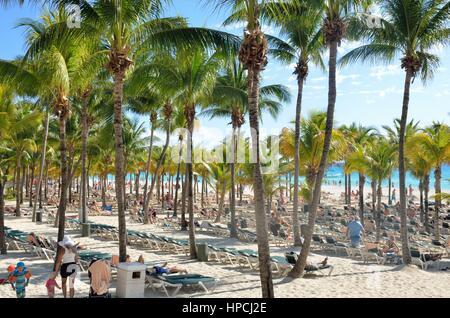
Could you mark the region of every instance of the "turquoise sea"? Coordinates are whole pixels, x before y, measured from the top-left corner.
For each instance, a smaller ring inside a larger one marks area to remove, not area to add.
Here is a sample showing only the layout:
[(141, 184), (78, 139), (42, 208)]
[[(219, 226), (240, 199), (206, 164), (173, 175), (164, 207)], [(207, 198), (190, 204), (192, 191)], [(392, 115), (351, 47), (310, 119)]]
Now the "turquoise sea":
[[(338, 183), (340, 180), (343, 185), (344, 183), (344, 176), (343, 169), (342, 165), (337, 164), (329, 167), (326, 173), (325, 179), (332, 182), (334, 181)], [(441, 186), (442, 190), (450, 191), (450, 165), (444, 165), (442, 168)], [(408, 188), (410, 184), (414, 188), (418, 188), (419, 182), (420, 181), (408, 172), (407, 171), (406, 178), (406, 185)], [(392, 181), (394, 187), (398, 188), (399, 184), (399, 175), (398, 170), (395, 170), (392, 175)], [(351, 182), (353, 186), (358, 184), (358, 173), (351, 173)], [(431, 173), (430, 178), (430, 189), (433, 189), (435, 180), (434, 177), (434, 173)], [(384, 180), (382, 184), (383, 187), (388, 187), (388, 180)], [(366, 183), (370, 185), (370, 179), (366, 177)]]
[[(344, 177), (343, 168), (341, 164), (334, 164), (327, 169), (326, 174), (324, 178), (329, 182), (334, 182), (339, 183), (340, 180), (343, 185), (344, 183)], [(443, 191), (450, 192), (450, 165), (445, 165), (442, 167), (442, 171), (441, 186)], [(419, 183), (418, 179), (417, 179), (408, 172), (406, 175), (406, 185), (408, 188), (410, 184), (414, 188), (418, 188)], [(395, 170), (392, 175), (392, 181), (394, 187), (398, 188), (398, 170)], [(351, 178), (352, 186), (358, 185), (358, 173), (352, 173)], [(431, 173), (430, 178), (430, 189), (433, 189), (435, 180), (434, 177), (434, 173)], [(388, 180), (384, 180), (382, 184), (384, 188), (388, 186)], [(109, 174), (108, 179), (110, 181), (114, 181), (114, 176)], [(145, 173), (141, 173), (141, 180), (144, 180), (145, 176)], [(366, 177), (366, 183), (370, 186), (370, 179)], [(127, 176), (127, 182), (131, 178), (129, 173)], [(200, 176), (197, 180), (201, 181)], [(301, 177), (301, 181), (305, 180)]]

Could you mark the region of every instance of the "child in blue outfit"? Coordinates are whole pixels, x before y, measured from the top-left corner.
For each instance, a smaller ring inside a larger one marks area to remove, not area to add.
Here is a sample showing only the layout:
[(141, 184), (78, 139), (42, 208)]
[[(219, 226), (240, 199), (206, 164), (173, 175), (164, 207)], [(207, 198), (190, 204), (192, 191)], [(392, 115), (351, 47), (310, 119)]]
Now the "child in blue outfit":
[(15, 269), (10, 276), (10, 281), (13, 289), (14, 291), (15, 289), (17, 298), (25, 298), (26, 294), (26, 288), (29, 283), (29, 281), (31, 277), (31, 272), (26, 268), (24, 263), (22, 262), (18, 262)]

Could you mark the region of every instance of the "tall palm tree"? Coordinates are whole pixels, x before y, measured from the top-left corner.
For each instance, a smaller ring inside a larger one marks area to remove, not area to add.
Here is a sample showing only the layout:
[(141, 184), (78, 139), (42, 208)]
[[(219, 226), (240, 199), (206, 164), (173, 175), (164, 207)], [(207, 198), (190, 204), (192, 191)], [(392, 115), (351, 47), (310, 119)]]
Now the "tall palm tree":
[(295, 130), (294, 177), (293, 210), (293, 224), (294, 246), (301, 246), (301, 242), (298, 218), (299, 186), (300, 154), (300, 130), (303, 88), (305, 82), (307, 78), (310, 64), (316, 65), (325, 70), (325, 68), (321, 55), (323, 50), (323, 36), (320, 27), (322, 20), (323, 13), (321, 7), (311, 6), (306, 7), (302, 6), (288, 6), (282, 15), (276, 14), (272, 16), (271, 11), (265, 13), (266, 18), (265, 21), (271, 22), (280, 28), (280, 36), (287, 41), (271, 38), (272, 46), (270, 53), (284, 63), (288, 64), (295, 63), (295, 68), (293, 73), (296, 77), (297, 81), (297, 96), (295, 118)]
[(405, 72), (404, 90), (402, 108), (402, 113), (400, 121), (399, 148), (399, 180), (402, 251), (404, 264), (411, 264), (411, 258), (409, 249), (406, 219), (405, 152), (405, 145), (407, 118), (410, 96), (410, 87), (418, 74), (424, 82), (431, 77), (439, 62), (439, 57), (431, 53), (431, 49), (438, 45), (447, 43), (449, 35), (448, 22), (450, 15), (450, 2), (442, 0), (386, 0), (380, 4), (383, 15), (380, 28), (369, 28), (360, 21), (356, 21), (353, 30), (358, 37), (368, 40), (369, 44), (364, 45), (351, 51), (341, 58), (344, 64), (358, 60), (365, 60), (374, 61), (379, 59), (390, 63), (396, 56), (401, 55), (401, 66)]
[(318, 173), (315, 182), (308, 220), (308, 228), (300, 255), (296, 264), (290, 274), (291, 277), (299, 277), (303, 274), (310, 248), (314, 227), (317, 209), (321, 192), (321, 184), (325, 171), (330, 147), (333, 128), (334, 111), (336, 100), (336, 77), (337, 49), (341, 42), (346, 37), (347, 21), (349, 15), (362, 7), (362, 4), (366, 5), (369, 1), (349, 0), (327, 0), (320, 3), (325, 15), (321, 29), (323, 33), (324, 41), (329, 50), (328, 73), (329, 73), (327, 117), (323, 150)]
[[(157, 127), (158, 110), (161, 106), (162, 102), (160, 98), (153, 92), (148, 89), (145, 90), (140, 93), (136, 93), (132, 88), (133, 76), (130, 80), (131, 84), (128, 84), (128, 90), (130, 90), (127, 100), (128, 107), (131, 111), (140, 115), (144, 115), (145, 114), (149, 116), (150, 130), (150, 139), (148, 149), (148, 154), (145, 171), (145, 179), (143, 197), (143, 205), (146, 206), (149, 179), (150, 167), (151, 158), (152, 158), (153, 145), (157, 137), (154, 136), (154, 133)], [(148, 216), (145, 215), (144, 218), (148, 224)]]
[[(235, 174), (240, 130), (245, 121), (245, 116), (248, 111), (247, 80), (248, 82), (247, 74), (242, 65), (238, 60), (233, 57), (232, 60), (227, 62), (225, 67), (224, 74), (218, 78), (212, 97), (212, 105), (202, 112), (201, 115), (213, 117), (227, 117), (231, 118), (232, 131), (231, 146), (230, 152), (232, 157), (229, 164), (230, 172), (230, 212), (231, 222), (230, 237), (237, 237), (235, 206), (235, 200), (236, 196), (235, 189)], [(290, 96), (287, 88), (282, 85), (268, 85), (260, 88), (260, 103), (259, 101), (260, 113), (266, 111), (275, 119), (282, 107), (282, 102), (289, 102)]]
[(260, 20), (261, 16), (260, 6), (266, 1), (252, 0), (216, 0), (218, 7), (230, 7), (234, 14), (240, 12), (247, 24), (244, 31), (244, 38), (242, 42), (239, 54), (239, 58), (241, 62), (247, 70), (248, 74), (247, 88), (248, 93), (249, 120), (252, 136), (252, 140), (253, 152), (255, 160), (253, 187), (254, 194), (256, 221), (256, 228), (258, 239), (258, 250), (262, 291), (262, 298), (273, 298), (274, 296), (268, 239), (268, 229), (264, 206), (264, 191), (260, 157), (259, 134), (259, 113), (260, 75), (267, 63), (268, 42), (261, 28)]

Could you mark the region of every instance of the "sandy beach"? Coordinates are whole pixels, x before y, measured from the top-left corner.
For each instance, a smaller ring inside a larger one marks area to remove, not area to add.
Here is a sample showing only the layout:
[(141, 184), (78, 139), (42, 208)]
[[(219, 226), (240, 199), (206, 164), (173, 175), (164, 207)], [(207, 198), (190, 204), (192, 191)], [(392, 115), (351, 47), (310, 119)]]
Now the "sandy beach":
[[(305, 297), (324, 297), (328, 298), (345, 297), (365, 297), (388, 298), (411, 297), (450, 297), (450, 272), (430, 268), (426, 271), (414, 266), (405, 267), (401, 266), (367, 264), (341, 256), (328, 255), (330, 264), (335, 266), (331, 276), (307, 275), (302, 279), (292, 280), (286, 277), (274, 279), (274, 288), (276, 297), (290, 298)], [(213, 262), (204, 263), (191, 260), (186, 256), (150, 251), (129, 246), (126, 251), (134, 261), (142, 254), (146, 264), (150, 266), (167, 262), (171, 265), (178, 265), (187, 269), (189, 273), (198, 273), (218, 278), (220, 281), (216, 289), (210, 294), (199, 293), (195, 290), (181, 290), (179, 297), (218, 297), (232, 298), (261, 297), (261, 292), (258, 272)], [(45, 281), (52, 267), (51, 262), (16, 251), (12, 251), (6, 256), (0, 256), (1, 277), (6, 275), (6, 267), (20, 260), (24, 261), (33, 274), (30, 284), (27, 289), (27, 297), (46, 297)], [(12, 228), (56, 238), (57, 229), (45, 224), (36, 225), (27, 218), (6, 217), (6, 225)], [(90, 249), (114, 254), (118, 254), (118, 243), (94, 238), (80, 238), (78, 231), (68, 230), (67, 233)], [(234, 239), (198, 234), (197, 239), (198, 243), (206, 242), (228, 247), (256, 249), (256, 245), (238, 241)], [(174, 238), (187, 239), (187, 232), (173, 231), (163, 231), (154, 225), (131, 224), (127, 225), (128, 229), (149, 231), (155, 234), (163, 234)], [(88, 297), (89, 281), (86, 273), (81, 273), (76, 281), (76, 297)], [(90, 221), (103, 224), (117, 225), (117, 218), (113, 216), (91, 216)], [(9, 285), (2, 285), (0, 289), (0, 297), (15, 297), (14, 293)], [(271, 246), (272, 255), (282, 255), (286, 252), (296, 250), (292, 248), (282, 248)], [(160, 292), (146, 289), (145, 297), (166, 297)], [(312, 253), (308, 259), (313, 262), (322, 260), (325, 256)], [(115, 281), (113, 281), (110, 289), (114, 297)], [(450, 260), (446, 259), (442, 265), (450, 265)], [(59, 291), (56, 297), (63, 297)]]

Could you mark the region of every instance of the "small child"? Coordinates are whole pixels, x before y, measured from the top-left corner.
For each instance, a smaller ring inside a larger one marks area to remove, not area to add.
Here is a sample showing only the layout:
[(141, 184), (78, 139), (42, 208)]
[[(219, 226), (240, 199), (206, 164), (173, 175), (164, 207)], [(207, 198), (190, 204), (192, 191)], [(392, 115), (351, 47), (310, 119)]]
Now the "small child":
[(26, 288), (29, 283), (29, 281), (31, 277), (31, 272), (26, 268), (24, 263), (22, 262), (18, 262), (15, 269), (12, 273), (9, 278), (11, 283), (12, 288), (16, 291), (16, 294), (17, 298), (25, 298), (26, 294)]
[(48, 280), (47, 280), (45, 285), (47, 289), (49, 299), (50, 298), (54, 298), (55, 292), (55, 287), (59, 288), (57, 289), (61, 289), (61, 288), (56, 281), (57, 273), (58, 272), (54, 272), (50, 273)]

